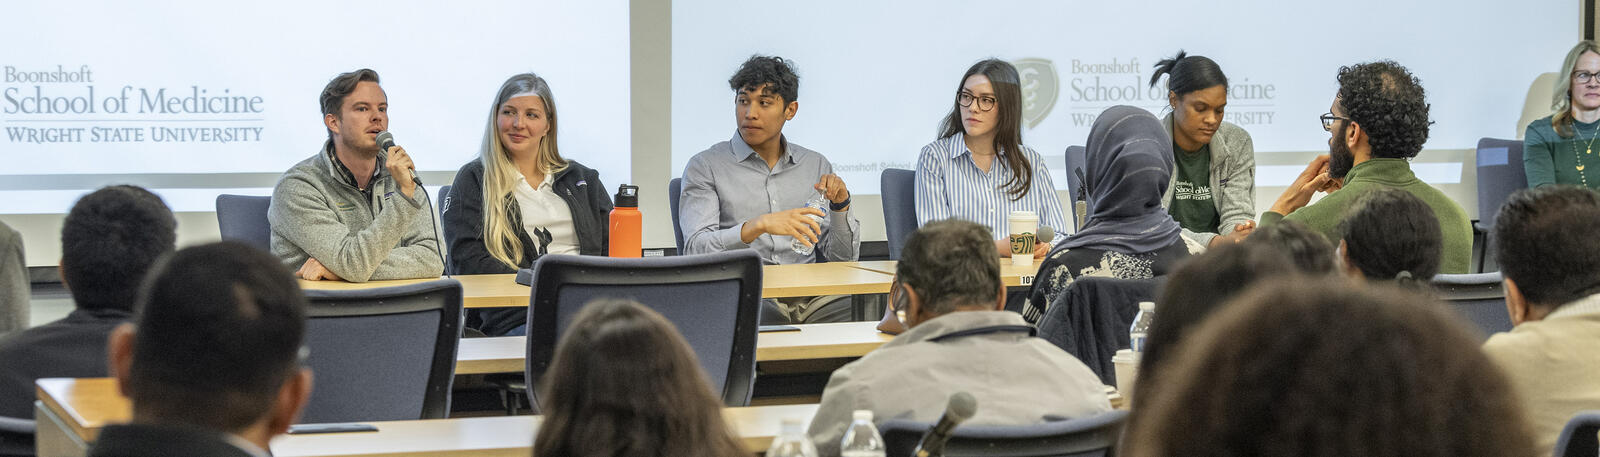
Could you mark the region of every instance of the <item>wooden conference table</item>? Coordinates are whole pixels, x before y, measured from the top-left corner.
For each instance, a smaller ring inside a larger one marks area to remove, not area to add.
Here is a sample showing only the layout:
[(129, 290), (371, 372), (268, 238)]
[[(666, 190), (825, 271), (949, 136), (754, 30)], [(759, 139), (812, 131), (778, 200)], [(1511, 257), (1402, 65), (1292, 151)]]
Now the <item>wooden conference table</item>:
[[(368, 422), (378, 428), (377, 432), (341, 433), (281, 436), (272, 442), (271, 452), (278, 457), (385, 456), (527, 456), (540, 422), (540, 416), (505, 416), (407, 421)], [(36, 412), (38, 418), (37, 447), (40, 457), (83, 456), (103, 426), (128, 421), (131, 416), (131, 407), (110, 378), (69, 379), (56, 378), (38, 380)], [(814, 404), (724, 408), (725, 419), (738, 431), (746, 450), (752, 453), (764, 452), (778, 433), (783, 418), (797, 418), (808, 423), (818, 407)]]
[[(848, 322), (844, 323), (809, 324), (794, 325), (800, 331), (766, 332), (758, 334), (756, 356), (757, 363), (860, 357), (891, 340), (893, 336), (876, 331), (876, 322)], [(526, 337), (463, 338), (457, 351), (456, 374), (522, 373), (525, 367)]]
[[(805, 296), (877, 294), (887, 293), (892, 284), (895, 267), (895, 261), (866, 261), (862, 262), (833, 262), (814, 264), (768, 265), (763, 267), (763, 298), (776, 298)], [(460, 275), (450, 276), (462, 283), (464, 308), (527, 307), (531, 293), (530, 287), (515, 283), (515, 274), (490, 274), (486, 275)], [(300, 281), (301, 288), (311, 290), (348, 290), (403, 285), (428, 281), (433, 279), (415, 279), (352, 283), (340, 281)], [(1012, 266), (1007, 259), (1002, 259), (1001, 266), (1002, 279), (1007, 287), (1030, 286), (1038, 266), (1037, 260), (1030, 266)]]

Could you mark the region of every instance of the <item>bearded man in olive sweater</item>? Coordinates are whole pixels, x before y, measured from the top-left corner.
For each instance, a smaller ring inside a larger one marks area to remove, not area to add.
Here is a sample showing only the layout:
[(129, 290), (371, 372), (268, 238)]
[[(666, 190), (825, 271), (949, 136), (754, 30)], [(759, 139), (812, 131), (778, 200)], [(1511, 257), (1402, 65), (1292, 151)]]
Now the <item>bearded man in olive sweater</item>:
[[(1428, 105), (1419, 80), (1404, 67), (1392, 61), (1378, 61), (1341, 68), (1337, 77), (1340, 87), (1329, 113), (1321, 117), (1325, 130), (1334, 133), (1329, 141), (1330, 154), (1320, 156), (1309, 165), (1259, 220), (1263, 228), (1280, 220), (1296, 220), (1322, 233), (1336, 243), (1339, 239), (1339, 225), (1349, 211), (1367, 191), (1381, 187), (1397, 188), (1417, 196), (1434, 211), (1442, 231), (1441, 273), (1466, 273), (1471, 263), (1472, 230), (1466, 212), (1445, 194), (1417, 178), (1409, 166), (1409, 160), (1419, 154), (1429, 134)], [(1322, 199), (1308, 206), (1310, 198), (1318, 191), (1330, 192)]]

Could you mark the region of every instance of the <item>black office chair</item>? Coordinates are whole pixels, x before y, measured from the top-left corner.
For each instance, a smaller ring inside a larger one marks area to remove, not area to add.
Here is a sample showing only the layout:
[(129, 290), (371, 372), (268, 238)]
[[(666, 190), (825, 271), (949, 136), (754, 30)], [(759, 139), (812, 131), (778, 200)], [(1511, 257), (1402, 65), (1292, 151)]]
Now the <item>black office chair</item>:
[(911, 234), (917, 230), (918, 224), (915, 207), (915, 171), (891, 168), (882, 170), (880, 184), (885, 231), (888, 240), (889, 256), (890, 260), (898, 260), (903, 246)]
[[(750, 249), (719, 253), (687, 256), (632, 258), (554, 255), (540, 257), (532, 267), (533, 282), (528, 321), (528, 349), (525, 375), (528, 385), (536, 385), (550, 364), (559, 336), (580, 308), (595, 298), (607, 297), (633, 299), (660, 313), (675, 325), (694, 350), (715, 391), (720, 392), (726, 406), (748, 406), (755, 373), (755, 350), (762, 272), (760, 256)], [(538, 409), (537, 389), (530, 389), (531, 407)]]
[(671, 223), (675, 238), (677, 255), (683, 255), (685, 245), (684, 236), (680, 222), (680, 204), (679, 200), (682, 192), (682, 178), (673, 178), (669, 183), (668, 195), (671, 218)]
[(1596, 436), (1600, 431), (1600, 410), (1580, 411), (1573, 417), (1564, 428), (1558, 439), (1554, 452), (1554, 457), (1585, 457), (1594, 456), (1600, 453), (1600, 443)]
[[(1054, 456), (1089, 457), (1111, 456), (1120, 437), (1128, 411), (1115, 410), (1090, 417), (1017, 426), (962, 425), (956, 428), (951, 439), (946, 446), (944, 455), (948, 457), (976, 456), (1037, 457)], [(897, 419), (884, 422), (881, 428), (888, 457), (908, 457), (912, 455), (920, 439), (932, 426), (928, 423)]]
[(216, 198), (216, 211), (221, 239), (240, 241), (270, 253), (270, 241), (271, 231), (267, 216), (271, 196), (251, 196), (223, 194)]
[(1482, 333), (1480, 342), (1495, 333), (1510, 331), (1513, 327), (1506, 306), (1501, 273), (1497, 272), (1469, 274), (1441, 274), (1434, 277), (1431, 282), (1439, 298), (1450, 304), (1455, 311), (1473, 323)]
[(1040, 337), (1078, 358), (1107, 385), (1116, 385), (1115, 368), (1112, 359), (1118, 349), (1129, 348), (1129, 329), (1139, 310), (1138, 302), (1153, 301), (1166, 280), (1164, 276), (1145, 279), (1120, 279), (1105, 277), (1086, 276), (1079, 278), (1052, 299), (1036, 323)]
[(36, 449), (35, 440), (36, 424), (34, 420), (21, 418), (0, 417), (0, 457), (19, 457), (35, 455)]
[(1523, 141), (1482, 137), (1477, 144), (1476, 158), (1478, 206), (1479, 220), (1473, 223), (1474, 238), (1483, 242), (1474, 244), (1474, 256), (1477, 261), (1473, 266), (1473, 273), (1497, 269), (1490, 246), (1492, 241), (1488, 235), (1492, 232), (1494, 220), (1500, 208), (1511, 192), (1528, 187), (1523, 164)]
[(450, 393), (462, 323), (462, 291), (460, 283), (452, 278), (407, 285), (357, 290), (305, 290), (309, 300), (306, 345), (311, 351), (308, 363), (316, 378), (315, 388), (301, 418), (301, 423), (435, 419), (448, 417)]

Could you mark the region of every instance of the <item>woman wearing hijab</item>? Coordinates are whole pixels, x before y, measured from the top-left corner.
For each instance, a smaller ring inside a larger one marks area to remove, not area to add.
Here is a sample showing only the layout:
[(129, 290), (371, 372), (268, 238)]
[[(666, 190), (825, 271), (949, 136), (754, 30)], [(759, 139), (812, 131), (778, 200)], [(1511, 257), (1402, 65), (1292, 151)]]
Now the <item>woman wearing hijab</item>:
[(1203, 251), (1204, 247), (1181, 235), (1181, 227), (1162, 206), (1163, 195), (1169, 186), (1173, 165), (1170, 158), (1172, 143), (1160, 120), (1147, 111), (1132, 106), (1113, 106), (1099, 115), (1086, 142), (1085, 184), (1090, 208), (1084, 226), (1052, 249), (1041, 265), (1023, 314), (1031, 322), (1037, 320), (1051, 300), (1080, 276), (1100, 276), (1121, 279), (1143, 279), (1167, 274), (1181, 259)]

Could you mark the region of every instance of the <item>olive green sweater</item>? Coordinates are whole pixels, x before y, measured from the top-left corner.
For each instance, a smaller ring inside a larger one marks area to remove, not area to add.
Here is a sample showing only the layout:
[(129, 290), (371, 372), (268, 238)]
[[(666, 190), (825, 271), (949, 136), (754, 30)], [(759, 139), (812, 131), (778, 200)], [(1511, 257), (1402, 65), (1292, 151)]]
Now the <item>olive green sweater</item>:
[(1270, 211), (1263, 213), (1259, 221), (1262, 226), (1270, 225), (1281, 219), (1294, 220), (1322, 233), (1335, 243), (1340, 239), (1339, 224), (1364, 193), (1381, 186), (1398, 188), (1419, 197), (1434, 211), (1443, 232), (1440, 273), (1467, 274), (1471, 262), (1472, 232), (1469, 218), (1461, 207), (1440, 191), (1417, 178), (1404, 159), (1376, 158), (1355, 165), (1347, 174), (1343, 188), (1329, 194), (1320, 200), (1285, 215)]

